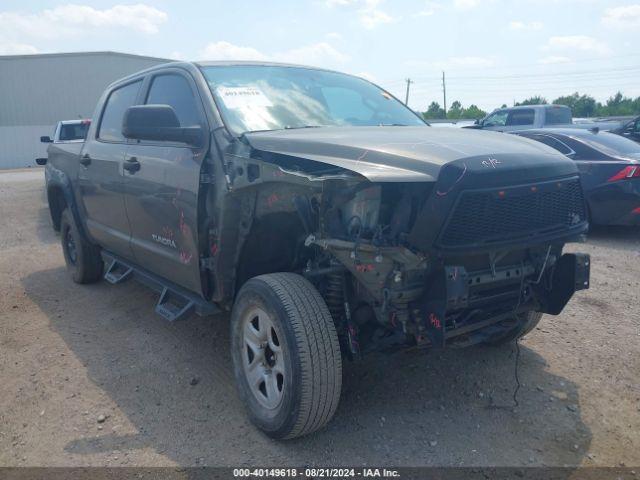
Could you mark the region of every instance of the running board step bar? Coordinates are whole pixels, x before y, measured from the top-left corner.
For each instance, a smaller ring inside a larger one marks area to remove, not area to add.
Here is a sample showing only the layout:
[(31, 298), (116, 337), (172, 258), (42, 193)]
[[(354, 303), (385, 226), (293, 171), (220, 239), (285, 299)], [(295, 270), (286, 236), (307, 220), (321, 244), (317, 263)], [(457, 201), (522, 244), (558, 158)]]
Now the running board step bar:
[(102, 256), (107, 266), (104, 278), (111, 284), (121, 283), (132, 278), (146, 285), (160, 294), (158, 301), (155, 308), (155, 312), (167, 320), (172, 322), (186, 318), (191, 314), (195, 313), (200, 316), (206, 316), (220, 313), (220, 309), (215, 305), (206, 301), (199, 296), (160, 277), (130, 263), (113, 254), (103, 251)]
[(125, 265), (114, 258), (108, 263), (108, 265), (104, 277), (106, 281), (112, 284), (117, 284), (125, 281), (130, 278), (130, 277), (133, 272), (133, 268)]

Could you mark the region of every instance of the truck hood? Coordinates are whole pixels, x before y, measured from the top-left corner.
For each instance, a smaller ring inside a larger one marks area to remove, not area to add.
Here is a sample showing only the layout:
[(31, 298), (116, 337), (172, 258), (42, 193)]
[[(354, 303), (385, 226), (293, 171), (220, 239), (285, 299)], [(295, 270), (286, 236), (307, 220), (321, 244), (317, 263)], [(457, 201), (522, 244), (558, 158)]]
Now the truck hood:
[(361, 175), (371, 181), (382, 182), (415, 182), (436, 181), (445, 165), (449, 164), (477, 176), (502, 177), (503, 181), (531, 181), (571, 174), (577, 171), (574, 163), (555, 150), (543, 144), (528, 139), (496, 132), (454, 128), (407, 127), (325, 127), (248, 133), (243, 135), (254, 150), (311, 160), (346, 169)]

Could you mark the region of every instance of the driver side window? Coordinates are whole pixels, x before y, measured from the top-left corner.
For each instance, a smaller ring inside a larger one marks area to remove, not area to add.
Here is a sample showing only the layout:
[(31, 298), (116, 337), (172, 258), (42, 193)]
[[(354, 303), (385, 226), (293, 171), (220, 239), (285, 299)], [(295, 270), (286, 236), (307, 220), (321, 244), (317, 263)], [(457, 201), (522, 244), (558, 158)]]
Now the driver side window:
[(483, 126), (489, 127), (490, 126), (505, 126), (508, 116), (508, 111), (499, 111), (492, 114), (487, 118), (483, 124)]

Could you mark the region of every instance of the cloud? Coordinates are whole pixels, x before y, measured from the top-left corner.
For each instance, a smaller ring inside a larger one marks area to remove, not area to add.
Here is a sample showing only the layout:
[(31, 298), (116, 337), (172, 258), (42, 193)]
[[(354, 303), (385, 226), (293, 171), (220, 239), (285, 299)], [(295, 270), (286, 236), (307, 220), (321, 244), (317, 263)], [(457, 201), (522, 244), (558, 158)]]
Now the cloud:
[(363, 78), (371, 82), (376, 82), (376, 77), (368, 72), (364, 71), (363, 71), (353, 74), (359, 77)]
[(375, 28), (379, 25), (384, 24), (391, 23), (399, 19), (380, 9), (379, 6), (385, 0), (325, 0), (325, 5), (330, 8), (339, 7), (358, 6), (357, 12), (360, 23), (367, 29), (371, 29)]
[(326, 64), (345, 63), (349, 58), (347, 55), (340, 52), (335, 48), (326, 42), (321, 42), (304, 46), (287, 51), (275, 54), (274, 58), (279, 61), (318, 65)]
[(544, 26), (542, 22), (536, 21), (527, 22), (517, 21), (511, 21), (509, 24), (509, 30), (541, 30)]
[(631, 4), (633, 5), (622, 6), (606, 9), (603, 17), (602, 18), (602, 23), (608, 27), (624, 29), (627, 28), (640, 28), (640, 4)]
[(181, 52), (179, 51), (172, 51), (166, 58), (175, 60), (179, 60), (182, 61), (187, 60), (186, 56)]
[(565, 56), (548, 56), (538, 60), (539, 65), (540, 64), (557, 64), (568, 63), (572, 61), (571, 59)]
[(609, 47), (605, 44), (592, 37), (584, 35), (572, 35), (568, 36), (554, 36), (549, 38), (546, 45), (541, 48), (544, 50), (551, 51), (555, 50), (574, 51), (579, 51), (593, 53), (600, 55), (605, 55), (611, 52), (610, 51)]
[(341, 34), (337, 32), (330, 32), (326, 34), (325, 33), (325, 38), (327, 38), (329, 40), (342, 40), (342, 38), (343, 38)]
[(480, 0), (454, 0), (454, 7), (459, 10), (469, 10), (479, 6), (480, 2)]
[(34, 54), (38, 53), (37, 48), (31, 45), (19, 43), (0, 43), (0, 55), (15, 55)]
[(220, 41), (207, 44), (200, 54), (200, 57), (207, 60), (268, 60), (267, 56), (263, 54), (255, 48), (235, 45), (225, 41)]
[(398, 19), (379, 9), (378, 7), (382, 0), (364, 0), (364, 7), (359, 12), (360, 21), (365, 28), (372, 29), (381, 24), (391, 23), (397, 21)]
[(272, 61), (296, 63), (323, 66), (342, 64), (349, 60), (349, 56), (337, 50), (336, 48), (325, 42), (320, 42), (268, 55), (252, 47), (235, 45), (225, 41), (208, 43), (200, 53), (199, 57), (205, 60), (245, 60)]
[(0, 12), (0, 31), (3, 37), (12, 38), (21, 38), (26, 37), (48, 39), (89, 33), (104, 29), (124, 29), (131, 30), (146, 34), (154, 34), (158, 32), (160, 25), (167, 21), (168, 15), (164, 12), (154, 7), (144, 4), (118, 5), (105, 9), (97, 9), (87, 5), (67, 4), (33, 13), (28, 13), (13, 11)]
[(325, 2), (324, 2), (326, 6), (331, 8), (337, 6), (345, 6), (353, 4), (357, 2), (359, 0), (325, 0)]
[(443, 7), (442, 6), (439, 2), (428, 0), (425, 3), (423, 10), (420, 11), (416, 14), (419, 16), (429, 16), (433, 15), (439, 10)]

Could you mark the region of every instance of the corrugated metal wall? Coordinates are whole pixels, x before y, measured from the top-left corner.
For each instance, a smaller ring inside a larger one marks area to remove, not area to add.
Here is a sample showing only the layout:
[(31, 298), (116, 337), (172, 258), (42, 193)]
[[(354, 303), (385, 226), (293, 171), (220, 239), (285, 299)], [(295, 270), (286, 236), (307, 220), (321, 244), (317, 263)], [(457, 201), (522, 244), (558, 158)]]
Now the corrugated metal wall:
[(40, 136), (48, 135), (53, 136), (54, 126), (48, 125), (28, 125), (30, 126), (0, 127), (0, 169), (32, 167), (36, 166), (34, 159), (40, 157), (46, 157), (47, 144), (43, 144), (39, 142)]
[(13, 56), (0, 57), (0, 168), (9, 168), (33, 166), (35, 157), (43, 156), (46, 149), (39, 141), (40, 135), (52, 135), (55, 124), (60, 120), (80, 118), (91, 118), (98, 99), (108, 84), (129, 74), (169, 60), (106, 52)]

